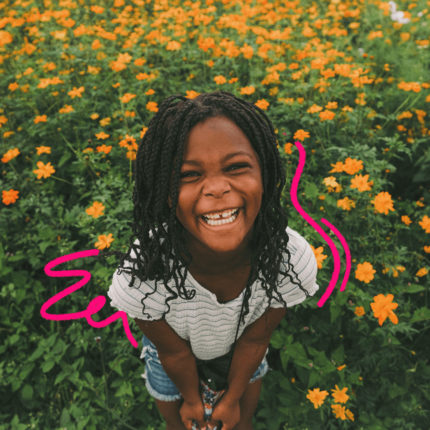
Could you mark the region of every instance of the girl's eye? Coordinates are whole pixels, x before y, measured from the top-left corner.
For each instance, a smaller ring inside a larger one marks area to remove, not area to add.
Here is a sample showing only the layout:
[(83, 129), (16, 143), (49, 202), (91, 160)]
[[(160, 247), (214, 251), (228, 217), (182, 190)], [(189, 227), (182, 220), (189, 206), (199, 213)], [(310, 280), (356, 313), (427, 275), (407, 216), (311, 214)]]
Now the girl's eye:
[(236, 170), (241, 169), (247, 167), (249, 167), (249, 164), (245, 163), (237, 163), (228, 167), (227, 170)]
[(180, 178), (184, 178), (193, 177), (197, 175), (199, 175), (199, 173), (195, 171), (185, 171), (187, 172), (183, 172), (180, 174)]

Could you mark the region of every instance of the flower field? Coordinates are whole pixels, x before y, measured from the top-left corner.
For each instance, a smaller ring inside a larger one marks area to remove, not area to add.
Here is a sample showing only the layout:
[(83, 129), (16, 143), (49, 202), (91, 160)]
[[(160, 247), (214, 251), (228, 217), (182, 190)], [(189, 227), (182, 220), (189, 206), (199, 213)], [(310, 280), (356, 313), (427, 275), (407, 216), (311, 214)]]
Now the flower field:
[[(266, 376), (254, 422), (256, 430), (382, 429), (427, 429), (430, 418), (430, 313), (429, 303), (430, 235), (430, 79), (430, 1), (385, 2), (377, 0), (244, 0), (240, 1), (108, 0), (0, 0), (0, 245), (1, 329), (0, 360), (1, 390), (0, 429), (164, 429), (154, 402), (144, 387), (140, 351), (131, 345), (119, 320), (101, 329), (90, 326), (84, 318), (65, 321), (44, 320), (39, 312), (46, 301), (78, 280), (70, 277), (48, 277), (43, 270), (47, 263), (63, 255), (91, 249), (125, 250), (131, 235), (133, 159), (150, 119), (165, 96), (178, 93), (191, 98), (203, 92), (226, 90), (255, 104), (266, 112), (274, 124), (288, 180), (283, 196), (291, 227), (303, 234), (312, 245), (319, 265), (317, 296), (290, 311), (272, 336), (269, 363), (273, 370)], [(351, 254), (351, 272), (344, 292), (338, 289), (346, 268), (347, 256), (335, 235), (323, 227), (340, 251), (341, 269), (338, 285), (322, 308), (316, 304), (332, 279), (335, 260), (326, 241), (297, 211), (290, 198), (290, 185), (299, 161), (298, 140), (306, 150), (306, 162), (298, 189), (298, 202), (317, 223), (324, 217), (343, 234)], [(60, 269), (81, 269), (92, 273), (91, 282), (54, 304), (48, 312), (58, 314), (81, 312), (98, 295), (106, 296), (117, 260), (88, 257), (69, 262)], [(99, 322), (114, 313), (107, 303), (93, 318)], [(139, 328), (130, 320), (132, 335), (139, 341)]]

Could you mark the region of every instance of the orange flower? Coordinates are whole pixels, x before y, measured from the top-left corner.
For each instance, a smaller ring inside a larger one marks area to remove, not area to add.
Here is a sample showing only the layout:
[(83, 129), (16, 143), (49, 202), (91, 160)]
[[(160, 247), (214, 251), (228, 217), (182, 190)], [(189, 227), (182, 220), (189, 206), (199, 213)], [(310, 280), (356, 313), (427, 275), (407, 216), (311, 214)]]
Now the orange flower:
[(292, 154), (292, 150), (293, 144), (288, 142), (284, 145), (284, 149), (285, 153), (290, 154)]
[(430, 217), (429, 217), (426, 215), (425, 214), (421, 221), (419, 221), (419, 225), (424, 229), (426, 233), (430, 233)]
[(339, 418), (343, 420), (346, 420), (346, 412), (345, 407), (338, 404), (332, 404), (331, 407), (337, 419), (338, 418)]
[(250, 95), (254, 93), (255, 91), (255, 87), (251, 86), (246, 86), (248, 87), (242, 87), (240, 91), (240, 94), (243, 95)]
[(175, 41), (169, 41), (166, 47), (166, 50), (169, 51), (176, 51), (181, 49), (181, 44), (179, 42)]
[(38, 169), (33, 170), (33, 172), (37, 175), (37, 179), (46, 178), (50, 177), (55, 171), (54, 167), (53, 167), (49, 161), (46, 165), (42, 161), (38, 161), (37, 164)]
[(17, 82), (13, 82), (8, 85), (8, 89), (12, 92), (16, 91), (19, 87), (19, 84)]
[(96, 5), (92, 5), (90, 8), (91, 11), (97, 14), (100, 14), (104, 12), (104, 8), (100, 6)]
[(319, 106), (315, 104), (314, 104), (306, 110), (308, 111), (306, 112), (311, 113), (316, 113), (322, 111), (322, 107)]
[(129, 93), (125, 93), (120, 99), (122, 103), (127, 103), (136, 97), (136, 94)]
[(423, 248), (426, 253), (430, 253), (430, 246), (424, 246)]
[(103, 210), (104, 212), (105, 207), (101, 202), (95, 201), (94, 200), (93, 205), (86, 209), (86, 213), (94, 218), (97, 218), (103, 215)]
[(337, 369), (338, 371), (342, 371), (346, 366), (346, 364), (344, 364), (342, 365), (337, 367)]
[(333, 166), (332, 170), (329, 171), (329, 173), (340, 173), (344, 171), (344, 164), (341, 162), (339, 161), (334, 164), (331, 164), (332, 168)]
[(74, 111), (73, 107), (71, 105), (67, 105), (67, 103), (65, 106), (59, 109), (59, 113), (65, 114), (63, 113), (69, 113)]
[(334, 192), (332, 191), (340, 192), (341, 188), (342, 189), (341, 185), (337, 182), (335, 177), (334, 176), (330, 176), (323, 179), (323, 183), (325, 184), (328, 189), (329, 192)]
[(110, 135), (104, 132), (101, 132), (96, 134), (95, 135), (98, 140), (104, 140), (110, 137)]
[(157, 112), (158, 110), (158, 106), (157, 102), (156, 102), (151, 101), (146, 104), (146, 109), (149, 111), (153, 112)]
[(200, 93), (197, 92), (192, 90), (187, 90), (186, 93), (186, 98), (193, 99), (197, 97)]
[(132, 150), (128, 151), (127, 150), (126, 157), (131, 160), (132, 160), (132, 161), (136, 159), (136, 152)]
[(346, 409), (345, 412), (347, 419), (352, 420), (350, 421), (354, 421), (354, 414), (348, 409)]
[(130, 150), (137, 150), (138, 146), (137, 145), (136, 140), (134, 137), (127, 134), (124, 139), (123, 139), (119, 142), (119, 146), (124, 147), (125, 147)]
[(263, 110), (267, 110), (268, 105), (269, 107), (269, 102), (264, 99), (260, 99), (255, 103), (255, 107), (256, 106)]
[(368, 182), (369, 175), (356, 175), (351, 179), (351, 183), (350, 187), (354, 189), (354, 188), (361, 192), (368, 191), (370, 191), (373, 184), (373, 181)]
[(15, 203), (18, 198), (19, 191), (11, 189), (11, 190), (8, 191), (4, 190), (2, 192), (2, 200), (5, 205), (9, 205), (13, 203)]
[(319, 408), (323, 403), (325, 399), (329, 393), (326, 390), (320, 391), (320, 388), (316, 388), (312, 390), (309, 389), (306, 398), (310, 400), (312, 403), (315, 409)]
[(317, 261), (317, 265), (319, 269), (322, 269), (322, 263), (327, 257), (327, 255), (324, 255), (323, 252), (324, 250), (322, 246), (315, 248), (311, 245), (310, 245), (313, 251)]
[(360, 317), (364, 315), (365, 313), (364, 307), (360, 306), (358, 306), (356, 307), (354, 312), (356, 316)]
[(74, 87), (73, 88), (73, 89), (68, 92), (68, 94), (71, 98), (75, 98), (77, 97), (81, 98), (82, 96), (82, 94), (85, 90), (86, 89), (82, 86), (78, 88)]
[(306, 131), (302, 130), (304, 129), (300, 129), (296, 131), (293, 137), (294, 140), (298, 140), (302, 142), (305, 141), (303, 140), (310, 137), (310, 133)]
[(45, 115), (40, 115), (35, 117), (34, 122), (36, 124), (42, 122), (47, 122), (47, 116)]
[(336, 385), (335, 384), (335, 389), (332, 389), (332, 396), (337, 403), (346, 403), (349, 398), (349, 397), (346, 393), (346, 392), (348, 389), (349, 388), (345, 387), (341, 389)]
[(345, 161), (343, 167), (343, 171), (348, 174), (352, 175), (363, 169), (363, 162), (360, 160), (355, 159), (351, 159), (349, 156)]
[(7, 44), (11, 43), (13, 40), (13, 38), (11, 34), (7, 31), (0, 30), (0, 47), (2, 47)]
[(9, 150), (5, 153), (4, 154), (1, 160), (4, 163), (6, 163), (13, 159), (17, 157), (20, 153), (19, 149), (17, 147)]
[(404, 224), (408, 226), (409, 225), (413, 222), (412, 221), (409, 217), (410, 216), (404, 215), (402, 217), (401, 215), (401, 220)]
[(222, 75), (218, 75), (214, 77), (214, 80), (217, 85), (221, 85), (226, 83), (226, 78)]
[(109, 154), (112, 148), (112, 146), (110, 145), (108, 146), (104, 144), (101, 145), (96, 147), (98, 153), (99, 152), (104, 152), (105, 154)]
[(391, 293), (385, 296), (382, 294), (378, 294), (380, 295), (374, 296), (374, 302), (371, 303), (371, 307), (375, 318), (378, 318), (379, 325), (382, 326), (383, 323), (388, 317), (393, 324), (398, 324), (398, 317), (394, 314), (393, 310), (398, 307), (398, 303), (392, 303), (394, 297)]
[(355, 201), (350, 199), (347, 197), (344, 198), (337, 201), (337, 206), (345, 210), (349, 211), (352, 210), (350, 209), (355, 207)]
[(332, 120), (333, 120), (336, 114), (333, 112), (329, 110), (325, 110), (321, 112), (320, 111), (319, 116), (321, 121)]
[(40, 147), (36, 147), (37, 155), (40, 155), (44, 153), (50, 154), (51, 152), (51, 148), (47, 146), (38, 146)]
[(109, 117), (108, 117), (101, 119), (99, 122), (99, 124), (103, 127), (109, 124), (110, 124), (111, 120), (111, 118)]
[(109, 235), (100, 235), (98, 236), (98, 240), (95, 244), (95, 247), (99, 249), (100, 250), (107, 248), (109, 248), (114, 239), (111, 233), (107, 234)]
[(379, 192), (371, 202), (374, 206), (376, 211), (383, 214), (387, 215), (390, 211), (394, 211), (393, 204), (393, 200), (392, 202), (391, 195), (387, 192)]
[(428, 272), (427, 268), (423, 267), (424, 268), (419, 269), (416, 274), (416, 276), (421, 277), (422, 277), (428, 274)]
[(363, 262), (365, 263), (359, 263), (356, 270), (355, 275), (356, 279), (357, 279), (363, 282), (368, 283), (374, 279), (374, 273), (376, 273), (376, 270), (374, 270), (372, 264), (368, 262)]

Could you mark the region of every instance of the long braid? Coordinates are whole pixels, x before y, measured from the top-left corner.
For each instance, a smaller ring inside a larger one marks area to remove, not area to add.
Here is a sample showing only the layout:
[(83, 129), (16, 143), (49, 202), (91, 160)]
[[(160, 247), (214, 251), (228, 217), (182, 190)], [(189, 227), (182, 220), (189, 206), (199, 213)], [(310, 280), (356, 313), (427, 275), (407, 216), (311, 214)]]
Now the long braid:
[[(263, 182), (263, 196), (261, 209), (255, 221), (251, 249), (251, 270), (246, 286), (242, 319), (249, 313), (249, 301), (252, 285), (258, 278), (269, 299), (269, 306), (274, 296), (286, 306), (285, 302), (277, 289), (280, 274), (302, 289), (308, 297), (308, 292), (303, 288), (291, 263), (291, 255), (287, 247), (289, 238), (287, 232), (288, 218), (279, 201), (286, 178), (276, 144), (276, 136), (271, 122), (262, 109), (227, 92), (220, 91), (201, 95), (192, 100), (180, 95), (173, 95), (165, 99), (152, 119), (138, 149), (135, 168), (135, 186), (133, 192), (134, 211), (133, 236), (126, 254), (110, 252), (121, 257), (119, 271), (131, 273), (131, 287), (136, 277), (143, 281), (155, 279), (155, 290), (142, 297), (143, 314), (148, 315), (145, 311), (145, 299), (156, 291), (158, 282), (162, 282), (169, 294), (166, 300), (168, 313), (170, 309), (169, 302), (178, 297), (189, 300), (194, 297), (195, 291), (186, 287), (185, 283), (191, 255), (186, 248), (184, 229), (176, 217), (176, 208), (178, 202), (181, 164), (188, 134), (195, 125), (210, 117), (225, 116), (234, 122), (245, 134), (259, 157)], [(287, 257), (287, 263), (284, 269), (285, 253)], [(175, 286), (168, 285), (172, 280)]]

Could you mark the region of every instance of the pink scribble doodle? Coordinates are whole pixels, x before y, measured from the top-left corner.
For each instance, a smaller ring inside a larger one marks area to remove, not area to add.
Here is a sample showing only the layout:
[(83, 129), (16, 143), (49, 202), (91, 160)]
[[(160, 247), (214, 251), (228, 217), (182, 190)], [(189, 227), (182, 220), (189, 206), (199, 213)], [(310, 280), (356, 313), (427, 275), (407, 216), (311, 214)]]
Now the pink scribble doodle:
[(128, 339), (133, 346), (137, 348), (138, 344), (131, 333), (127, 318), (127, 314), (122, 311), (118, 311), (109, 317), (102, 321), (93, 321), (92, 316), (102, 309), (106, 301), (106, 297), (100, 295), (91, 300), (86, 310), (74, 313), (58, 314), (51, 314), (47, 312), (49, 308), (60, 300), (76, 291), (88, 283), (91, 278), (91, 273), (85, 270), (65, 270), (53, 271), (52, 268), (60, 264), (73, 260), (93, 256), (97, 256), (100, 250), (94, 249), (69, 254), (59, 257), (51, 261), (45, 265), (44, 270), (47, 276), (52, 277), (82, 277), (81, 280), (66, 288), (52, 297), (43, 304), (40, 311), (42, 317), (48, 320), (60, 321), (67, 320), (71, 320), (85, 318), (91, 327), (101, 328), (106, 327), (121, 317), (124, 329)]
[[(122, 320), (124, 330), (128, 339), (133, 346), (137, 349), (138, 344), (131, 333), (126, 313), (122, 311), (117, 311), (109, 317), (102, 321), (94, 321), (92, 316), (102, 309), (106, 302), (106, 297), (100, 295), (91, 300), (86, 310), (78, 312), (62, 314), (51, 314), (47, 312), (50, 307), (59, 301), (87, 284), (91, 278), (91, 273), (85, 270), (62, 270), (52, 271), (54, 267), (63, 263), (77, 259), (99, 255), (99, 250), (95, 249), (91, 249), (61, 256), (51, 261), (45, 265), (44, 270), (47, 276), (52, 277), (82, 277), (81, 280), (66, 288), (52, 297), (43, 304), (40, 311), (42, 317), (48, 320), (61, 321), (85, 318), (90, 326), (97, 328), (102, 328), (107, 326), (118, 319)], [(318, 302), (318, 306), (322, 307), (332, 293), (338, 280), (340, 271), (340, 260), (339, 253), (334, 243), (319, 225), (303, 209), (299, 203), (297, 197), (298, 186), (306, 159), (306, 153), (300, 142), (296, 140), (295, 144), (299, 152), (299, 163), (292, 181), (290, 194), (293, 205), (298, 212), (321, 236), (327, 243), (333, 255), (334, 261), (334, 270), (330, 282), (323, 295)], [(340, 232), (330, 222), (321, 217), (321, 222), (329, 228), (339, 240), (344, 250), (346, 259), (346, 269), (340, 289), (340, 292), (344, 290), (349, 278), (351, 267), (351, 255), (347, 242)]]
[[(339, 253), (334, 243), (324, 230), (318, 225), (316, 221), (311, 218), (310, 215), (305, 212), (298, 202), (297, 195), (298, 186), (306, 159), (306, 153), (303, 147), (299, 141), (295, 141), (295, 145), (299, 152), (299, 163), (292, 181), (292, 185), (290, 190), (290, 194), (293, 205), (299, 213), (320, 235), (327, 243), (333, 255), (334, 261), (334, 270), (330, 282), (323, 295), (317, 303), (319, 307), (322, 307), (333, 291), (338, 280), (340, 271), (340, 260)], [(348, 280), (351, 268), (351, 257), (348, 245), (345, 239), (339, 231), (331, 223), (322, 217), (321, 222), (327, 226), (336, 236), (339, 240), (345, 252), (346, 260), (346, 268), (340, 291), (344, 290)]]

